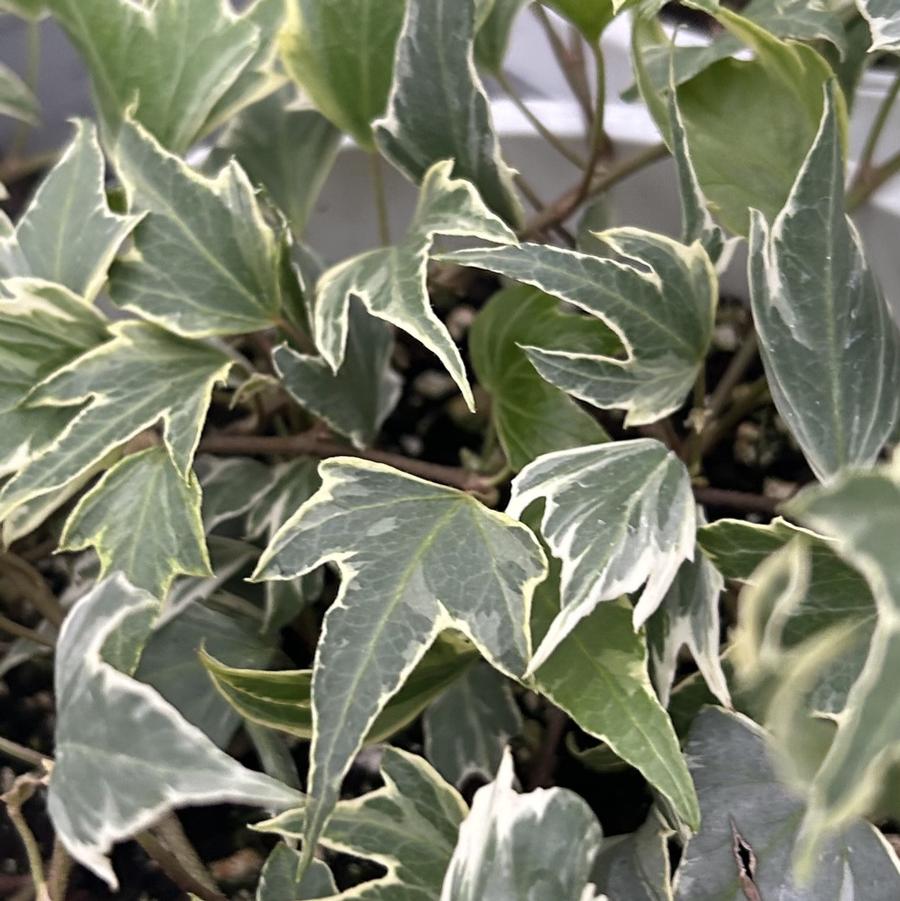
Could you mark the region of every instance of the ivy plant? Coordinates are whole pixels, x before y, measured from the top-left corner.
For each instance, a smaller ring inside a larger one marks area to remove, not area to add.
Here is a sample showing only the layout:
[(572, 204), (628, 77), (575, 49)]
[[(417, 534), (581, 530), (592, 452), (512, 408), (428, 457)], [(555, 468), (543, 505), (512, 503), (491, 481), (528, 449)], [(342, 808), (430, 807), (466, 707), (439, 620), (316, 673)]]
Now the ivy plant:
[[(15, 120), (0, 175), (9, 188), (0, 225), (0, 676), (6, 681), (0, 750), (15, 768), (2, 798), (23, 847), (13, 879), (45, 901), (77, 897), (174, 897), (157, 877), (198, 899), (445, 901), (726, 901), (775, 898), (892, 901), (900, 896), (900, 864), (887, 838), (900, 827), (900, 714), (894, 697), (900, 666), (900, 339), (896, 285), (880, 283), (851, 215), (900, 168), (900, 147), (876, 156), (900, 83), (895, 75), (849, 181), (848, 148), (857, 83), (874, 58), (900, 72), (900, 5), (886, 0), (754, 0), (739, 12), (714, 0), (685, 0), (679, 9), (705, 41), (672, 39), (672, 4), (644, 0), (414, 0), (0, 0), (29, 34), (30, 72), (0, 64), (0, 115)], [(65, 34), (91, 83), (94, 116), (73, 121), (67, 146), (29, 157), (29, 142), (41, 119), (38, 45), (49, 20)], [(554, 134), (507, 71), (507, 51), (525, 17), (546, 33), (546, 65), (556, 57), (586, 125), (582, 138)], [(629, 22), (634, 85), (624, 96), (644, 107), (663, 140), (626, 150), (606, 112), (605, 32), (624, 16)], [(339, 191), (361, 160), (372, 172), (370, 249), (322, 244), (315, 213), (323, 186)], [(573, 187), (545, 200), (507, 159), (502, 102), (520, 111)], [(616, 189), (658, 164), (683, 211), (680, 230), (641, 228), (615, 214)], [(43, 699), (41, 728), (22, 713), (32, 695)], [(417, 197), (406, 222), (396, 200)]]

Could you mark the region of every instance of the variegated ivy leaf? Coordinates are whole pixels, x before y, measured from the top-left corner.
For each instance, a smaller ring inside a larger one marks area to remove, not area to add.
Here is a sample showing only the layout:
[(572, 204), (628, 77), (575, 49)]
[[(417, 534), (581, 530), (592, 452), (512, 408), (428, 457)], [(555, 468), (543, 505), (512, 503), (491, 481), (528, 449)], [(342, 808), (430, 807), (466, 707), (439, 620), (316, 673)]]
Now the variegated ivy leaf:
[(256, 896), (256, 901), (302, 901), (331, 897), (339, 893), (327, 864), (318, 860), (313, 861), (304, 874), (298, 879), (298, 867), (301, 855), (282, 841), (273, 849), (262, 870)]
[(503, 751), (509, 740), (519, 734), (524, 722), (512, 694), (509, 682), (485, 663), (480, 662), (472, 666), (428, 707), (423, 718), (425, 756), (448, 781), (460, 787), (469, 776), (479, 775), (488, 780), (499, 766)]
[(23, 406), (23, 402), (33, 387), (55, 371), (108, 339), (106, 321), (93, 307), (61, 286), (34, 279), (12, 278), (0, 282), (0, 410), (4, 425), (0, 433), (0, 474), (6, 474), (21, 467), (38, 451), (52, 441), (75, 415), (72, 409), (46, 408), (36, 409)]
[(109, 210), (104, 187), (104, 162), (94, 125), (78, 119), (75, 124), (75, 136), (51, 171), (44, 179), (19, 221), (13, 233), (0, 239), (0, 276), (31, 276), (59, 284), (90, 301), (96, 296), (105, 281), (108, 268), (119, 246), (141, 217), (116, 215)]
[[(514, 190), (511, 170), (502, 159), (499, 142), (493, 128), (489, 101), (474, 64), (475, 0), (437, 0), (427, 3), (408, 3), (402, 32), (398, 44), (394, 78), (386, 115), (374, 124), (375, 137), (381, 151), (399, 170), (416, 183), (424, 180), (433, 166), (441, 161), (453, 159), (452, 174), (474, 184), (486, 205), (510, 225), (517, 226), (522, 219), (522, 210)], [(435, 78), (436, 65), (441, 75)]]
[(196, 459), (195, 466), (202, 488), (202, 518), (205, 531), (212, 532), (216, 527), (248, 512), (271, 486), (274, 469), (250, 457), (216, 457), (203, 454)]
[(100, 654), (130, 621), (151, 619), (159, 605), (156, 599), (117, 576), (100, 583), (78, 602), (66, 618), (57, 646), (55, 669), (56, 710), (55, 760), (50, 779), (48, 808), (56, 833), (72, 856), (116, 889), (117, 881), (107, 856), (113, 844), (137, 834), (173, 808), (187, 805), (232, 802), (279, 808), (295, 804), (299, 794), (266, 776), (246, 769), (219, 749), (197, 728), (189, 724), (155, 690), (117, 671)]
[(163, 600), (177, 574), (212, 576), (200, 512), (201, 493), (199, 482), (192, 472), (186, 481), (175, 467), (165, 447), (157, 446), (129, 456), (111, 468), (95, 486), (81, 498), (67, 520), (60, 541), (60, 551), (79, 551), (93, 546), (100, 560), (100, 579), (113, 570), (122, 572), (134, 586)]
[(46, 7), (61, 24), (81, 54), (91, 74), (95, 102), (104, 131), (113, 138), (127, 110), (167, 148), (182, 155), (206, 128), (217, 104), (256, 55), (260, 40), (259, 28), (252, 21), (253, 8), (239, 16), (225, 0), (158, 0), (150, 5), (129, 0), (46, 0)]
[(40, 105), (33, 92), (23, 80), (14, 71), (0, 62), (0, 115), (8, 116), (30, 125), (37, 125), (40, 119)]
[[(381, 765), (384, 787), (353, 800), (339, 802), (320, 840), (331, 850), (370, 860), (386, 868), (386, 875), (335, 895), (330, 901), (435, 901), (441, 890), (441, 883), (450, 861), (460, 825), (466, 814), (465, 802), (423, 759), (396, 748), (386, 746)], [(255, 827), (262, 831), (279, 833), (289, 838), (308, 840), (303, 808), (287, 812)]]
[(834, 101), (835, 85), (829, 85), (820, 130), (782, 211), (769, 228), (761, 213), (752, 212), (749, 271), (754, 322), (760, 337), (760, 350), (775, 405), (793, 433), (818, 479), (832, 480), (842, 468), (870, 466), (893, 431), (898, 414), (900, 371), (900, 335), (864, 256), (861, 239), (844, 211), (844, 168)]
[(639, 425), (655, 421), (679, 408), (695, 380), (709, 347), (718, 296), (717, 278), (710, 259), (699, 242), (686, 246), (665, 237), (629, 227), (602, 232), (597, 236), (629, 262), (597, 257), (546, 245), (531, 244), (493, 249), (460, 250), (438, 258), (493, 271), (547, 292), (599, 318), (618, 336), (624, 349), (624, 357), (584, 352), (578, 344), (566, 349), (526, 346), (530, 361), (547, 381), (594, 406), (627, 410), (626, 425)]
[(515, 235), (487, 209), (470, 183), (450, 176), (453, 163), (445, 161), (433, 165), (424, 177), (414, 218), (406, 235), (397, 245), (370, 251), (346, 261), (325, 272), (317, 286), (314, 315), (316, 343), (325, 360), (336, 372), (344, 360), (348, 336), (349, 308), (351, 297), (358, 297), (372, 315), (392, 323), (414, 337), (436, 354), (460, 388), (469, 407), (474, 410), (474, 402), (460, 354), (449, 333), (431, 309), (426, 281), (428, 257), (435, 235), (470, 237), (501, 243), (516, 243)]
[(289, 0), (287, 22), (280, 39), (281, 59), (292, 78), (299, 83), (319, 110), (339, 128), (350, 135), (364, 148), (374, 150), (371, 123), (385, 111), (394, 67), (395, 50), (403, 19), (405, 0)]
[(872, 35), (872, 43), (869, 51), (884, 50), (894, 52), (900, 52), (900, 10), (892, 0), (855, 0), (860, 12), (867, 22)]
[(460, 828), (458, 842), (444, 880), (440, 901), (481, 901), (488, 898), (503, 901), (527, 897), (579, 901), (594, 896), (586, 893), (593, 861), (602, 840), (602, 831), (593, 812), (584, 800), (570, 790), (560, 788), (538, 789), (526, 794), (518, 794), (513, 786), (515, 776), (511, 752), (506, 750), (494, 781), (476, 792), (470, 813)]
[(322, 637), (316, 649), (312, 691), (314, 722), (304, 853), (309, 858), (339, 795), (341, 781), (372, 723), (441, 631), (452, 626), (467, 634), (493, 666), (510, 675), (522, 675), (529, 659), (528, 619), (533, 589), (547, 573), (543, 554), (530, 530), (504, 515), (485, 508), (469, 495), (415, 478), (383, 465), (336, 457), (321, 464), (322, 488), (281, 528), (259, 562), (256, 578), (291, 579), (332, 560), (342, 572), (339, 596), (326, 615)]
[(581, 347), (584, 351), (599, 354), (614, 353), (620, 344), (615, 336), (601, 321), (565, 314), (556, 299), (528, 286), (517, 286), (497, 292), (476, 318), (470, 330), (468, 346), (479, 383), (491, 393), (491, 418), (510, 467), (517, 471), (543, 453), (598, 443), (608, 439), (605, 430), (584, 410), (564, 393), (547, 382), (535, 371), (522, 347), (540, 343), (545, 347)]
[(528, 466), (514, 479), (507, 513), (519, 519), (532, 502), (546, 499), (540, 529), (554, 556), (561, 561), (561, 607), (532, 659), (529, 669), (533, 673), (577, 624), (598, 605), (645, 586), (634, 612), (634, 628), (641, 626), (662, 602), (683, 560), (694, 558), (696, 513), (688, 474), (682, 462), (655, 439), (636, 439), (546, 454)]
[(525, 0), (493, 0), (487, 15), (483, 22), (478, 23), (475, 45), (475, 57), (479, 66), (490, 72), (495, 73), (502, 71), (513, 24), (520, 11), (525, 4)]
[(808, 881), (793, 878), (791, 852), (804, 811), (804, 804), (778, 779), (763, 730), (744, 716), (709, 707), (696, 718), (686, 748), (700, 800), (703, 821), (699, 832), (688, 842), (675, 877), (677, 901), (742, 901), (747, 898), (789, 898), (798, 901), (823, 901), (827, 899), (865, 899), (869, 901), (888, 901), (900, 894), (900, 873), (894, 854), (880, 833), (866, 822), (857, 819), (847, 823), (847, 828), (821, 849)]
[(220, 350), (176, 337), (148, 323), (126, 322), (111, 326), (112, 340), (82, 355), (41, 382), (27, 398), (28, 408), (66, 408), (82, 405), (60, 436), (5, 484), (0, 496), (0, 520), (20, 504), (60, 488), (84, 473), (115, 448), (162, 419), (164, 442), (180, 475), (186, 479), (202, 429), (213, 385), (226, 377), (232, 359)]
[(148, 213), (134, 232), (135, 251), (112, 267), (109, 290), (115, 303), (187, 337), (235, 334), (269, 328), (278, 319), (282, 304), (282, 248), (272, 229), (264, 220), (252, 187), (242, 169), (232, 160), (213, 180), (200, 175), (178, 157), (165, 151), (145, 129), (129, 120), (122, 122), (115, 148), (116, 168), (126, 189), (131, 207)]

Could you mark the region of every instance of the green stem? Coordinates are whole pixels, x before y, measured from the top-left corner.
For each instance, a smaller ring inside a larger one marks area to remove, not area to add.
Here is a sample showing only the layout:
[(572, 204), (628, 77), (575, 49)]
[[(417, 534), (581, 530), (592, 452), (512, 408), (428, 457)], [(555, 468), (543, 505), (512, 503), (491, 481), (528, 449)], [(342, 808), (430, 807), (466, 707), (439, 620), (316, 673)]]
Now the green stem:
[(391, 243), (389, 222), (383, 171), (380, 155), (376, 151), (369, 153), (371, 177), (377, 215), (379, 240), (382, 246), (386, 246)]
[(865, 176), (871, 169), (878, 143), (886, 124), (892, 108), (900, 91), (900, 68), (897, 73), (889, 90), (879, 108), (869, 133), (859, 161), (858, 175), (857, 180), (864, 180)]
[(590, 122), (592, 113), (591, 100), (579, 78), (577, 71), (577, 64), (571, 57), (562, 39), (556, 31), (544, 7), (540, 3), (536, 3), (531, 7), (534, 13), (543, 29), (561, 70), (572, 92), (580, 106), (586, 122)]
[(852, 213), (868, 200), (872, 194), (894, 175), (900, 171), (900, 151), (883, 163), (873, 168), (867, 173), (860, 172), (860, 180), (849, 192), (846, 205), (847, 211)]

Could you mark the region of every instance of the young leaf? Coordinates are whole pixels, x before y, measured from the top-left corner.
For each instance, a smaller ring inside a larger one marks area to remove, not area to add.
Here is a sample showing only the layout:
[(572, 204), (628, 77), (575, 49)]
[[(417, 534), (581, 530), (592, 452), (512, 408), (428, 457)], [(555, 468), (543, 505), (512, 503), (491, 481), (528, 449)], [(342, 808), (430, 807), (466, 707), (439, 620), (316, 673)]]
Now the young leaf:
[(522, 211), (513, 189), (512, 172), (502, 159), (490, 112), (490, 104), (474, 65), (475, 0), (438, 0), (427, 3), (408, 3), (402, 31), (398, 44), (395, 74), (386, 115), (374, 125), (375, 138), (381, 151), (399, 170), (416, 183), (422, 181), (435, 164), (445, 160), (453, 160), (452, 171), (455, 177), (472, 182), (489, 208), (509, 224), (516, 226), (521, 221)]
[(236, 334), (268, 328), (278, 319), (282, 301), (280, 247), (271, 228), (265, 223), (250, 182), (238, 165), (232, 161), (212, 180), (200, 175), (175, 155), (166, 152), (143, 127), (127, 120), (122, 123), (115, 149), (116, 168), (128, 193), (130, 207), (148, 213), (134, 233), (136, 253), (116, 263), (111, 272), (110, 293), (115, 303), (186, 337)]
[(543, 497), (546, 501), (540, 529), (554, 556), (561, 561), (561, 612), (553, 621), (529, 665), (531, 673), (541, 665), (577, 623), (601, 603), (646, 586), (634, 610), (634, 628), (640, 627), (661, 603), (683, 560), (693, 558), (696, 514), (687, 471), (675, 455), (654, 439), (636, 439), (547, 454), (528, 466), (514, 479), (507, 513), (519, 519), (530, 504)]
[(14, 71), (0, 62), (0, 114), (34, 126), (40, 122), (40, 104), (32, 91), (28, 86)]
[(671, 722), (653, 690), (647, 671), (647, 651), (642, 635), (635, 633), (631, 620), (631, 608), (624, 600), (601, 605), (575, 627), (535, 674), (536, 687), (555, 704), (567, 712), (583, 730), (603, 741), (621, 758), (640, 771), (650, 784), (667, 798), (681, 819), (695, 829), (700, 817), (695, 792)]
[(301, 86), (324, 115), (365, 149), (374, 150), (371, 123), (385, 111), (394, 67), (395, 49), (402, 24), (405, 0), (290, 0), (288, 20), (280, 37), (281, 58), (288, 72)]
[(183, 154), (203, 131), (214, 108), (255, 55), (259, 42), (259, 29), (251, 22), (252, 9), (239, 17), (224, 0), (158, 0), (152, 5), (126, 0), (45, 0), (46, 6), (63, 27), (90, 69), (95, 102), (104, 131), (113, 138), (127, 110), (133, 109), (133, 116), (165, 147), (178, 154)]
[(65, 523), (59, 547), (62, 551), (79, 551), (93, 546), (100, 560), (100, 579), (113, 570), (122, 572), (134, 586), (163, 600), (178, 573), (200, 576), (212, 576), (200, 512), (201, 495), (199, 482), (192, 472), (186, 481), (175, 467), (165, 447), (157, 446), (129, 456), (111, 468), (95, 486), (80, 499)]
[(842, 468), (870, 466), (895, 427), (898, 413), (897, 383), (900, 378), (900, 335), (864, 257), (860, 236), (844, 211), (843, 188), (844, 171), (832, 83), (828, 86), (820, 130), (784, 207), (769, 229), (760, 212), (752, 213), (749, 272), (754, 320), (760, 337), (760, 350), (775, 405), (792, 431), (818, 479), (831, 480)]
[(57, 646), (55, 677), (56, 705), (55, 760), (50, 780), (48, 810), (56, 832), (72, 856), (103, 879), (115, 890), (117, 881), (107, 857), (112, 845), (141, 831), (173, 808), (186, 805), (230, 802), (280, 808), (296, 803), (298, 794), (264, 775), (247, 770), (213, 745), (201, 731), (187, 723), (157, 692), (118, 671), (101, 658), (101, 650), (128, 618), (157, 610), (158, 600), (132, 586), (119, 575), (101, 583), (78, 602), (66, 618)]
[(61, 487), (81, 475), (112, 450), (161, 419), (164, 425), (164, 442), (180, 475), (186, 479), (200, 435), (213, 385), (226, 377), (232, 361), (225, 353), (210, 347), (178, 338), (148, 323), (124, 322), (110, 327), (114, 339), (84, 354), (46, 379), (28, 397), (28, 407), (59, 409), (83, 405), (59, 437), (6, 484), (0, 494), (0, 520), (19, 504)]
[(522, 728), (523, 720), (506, 680), (483, 662), (467, 669), (460, 679), (442, 693), (425, 711), (423, 722), (425, 756), (448, 781), (459, 787), (470, 775), (480, 775), (487, 779), (496, 771), (509, 739), (518, 735)]
[(106, 278), (107, 271), (119, 246), (140, 220), (141, 216), (123, 216), (110, 212), (104, 188), (104, 163), (94, 125), (78, 119), (75, 124), (75, 136), (55, 165), (44, 179), (16, 226), (14, 233), (0, 239), (0, 275), (5, 278), (12, 276), (31, 276), (56, 283), (91, 301), (99, 292)]
[(494, 782), (479, 789), (475, 795), (471, 811), (460, 828), (458, 842), (444, 880), (440, 901), (476, 901), (528, 897), (578, 901), (584, 898), (593, 861), (602, 840), (602, 831), (594, 814), (583, 799), (565, 788), (539, 789), (527, 794), (519, 794), (513, 789), (514, 773), (512, 755), (506, 750)]
[(894, 52), (900, 52), (900, 11), (892, 0), (855, 0), (861, 14), (866, 20), (872, 35), (872, 43), (869, 51), (884, 50)]
[(285, 843), (279, 843), (271, 852), (262, 870), (256, 896), (256, 901), (300, 901), (330, 897), (339, 893), (328, 865), (321, 861), (313, 861), (301, 878), (297, 878), (300, 854)]
[(900, 892), (900, 873), (893, 852), (874, 827), (858, 819), (848, 823), (847, 829), (822, 848), (808, 882), (798, 882), (792, 877), (791, 851), (804, 810), (804, 805), (777, 779), (764, 734), (749, 718), (708, 707), (695, 719), (686, 748), (700, 800), (702, 819), (701, 830), (689, 841), (676, 874), (676, 901), (721, 901), (746, 898), (790, 898), (799, 901), (820, 901), (827, 898), (864, 898), (873, 901), (890, 901)]
[[(439, 895), (444, 874), (450, 861), (460, 825), (467, 812), (461, 797), (422, 759), (397, 748), (385, 747), (381, 765), (384, 787), (353, 800), (339, 802), (322, 836), (322, 843), (331, 850), (370, 860), (386, 868), (387, 874), (337, 895), (329, 901), (406, 901), (431, 901)], [(290, 838), (308, 840), (303, 809), (289, 811), (254, 827), (262, 831), (279, 833)]]
[(320, 464), (323, 486), (278, 532), (260, 561), (255, 578), (292, 579), (328, 561), (335, 562), (343, 575), (339, 596), (326, 615), (323, 634), (316, 651), (312, 688), (314, 723), (304, 854), (308, 859), (337, 800), (342, 779), (372, 723), (440, 632), (452, 626), (466, 633), (492, 664), (509, 675), (521, 675), (530, 656), (527, 625), (533, 589), (547, 574), (542, 551), (530, 531), (504, 515), (484, 508), (471, 496), (409, 476), (383, 465), (336, 457)]
[(432, 311), (426, 284), (428, 255), (436, 234), (469, 237), (502, 243), (516, 243), (515, 235), (485, 207), (470, 183), (450, 176), (453, 164), (447, 161), (437, 163), (425, 174), (414, 218), (404, 239), (397, 245), (370, 251), (339, 264), (326, 272), (319, 280), (314, 313), (316, 343), (326, 361), (336, 373), (344, 360), (348, 336), (349, 304), (352, 297), (358, 297), (372, 315), (392, 323), (414, 337), (436, 354), (460, 388), (469, 407), (474, 410), (474, 402), (459, 352), (446, 328)]
[(601, 354), (615, 353), (619, 346), (617, 338), (601, 322), (563, 313), (556, 299), (526, 286), (516, 286), (497, 293), (477, 316), (470, 329), (469, 346), (473, 365), (480, 384), (491, 393), (491, 417), (501, 445), (511, 467), (519, 470), (540, 455), (548, 452), (599, 443), (608, 438), (602, 427), (563, 392), (546, 382), (535, 370), (522, 347), (540, 343), (547, 347), (574, 347), (581, 341), (586, 352)]
[(547, 5), (572, 22), (590, 44), (596, 44), (605, 28), (619, 12), (631, 6), (635, 6), (638, 0), (548, 0)]
[(711, 261), (699, 243), (687, 247), (668, 238), (632, 228), (620, 228), (601, 233), (598, 237), (633, 264), (538, 244), (486, 249), (462, 250), (437, 256), (442, 260), (487, 269), (545, 291), (599, 318), (621, 339), (626, 359), (587, 352), (577, 345), (566, 350), (539, 345), (525, 347), (532, 364), (546, 380), (578, 398), (599, 407), (627, 409), (626, 425), (640, 425), (655, 421), (680, 408), (708, 351), (718, 294), (717, 279)]

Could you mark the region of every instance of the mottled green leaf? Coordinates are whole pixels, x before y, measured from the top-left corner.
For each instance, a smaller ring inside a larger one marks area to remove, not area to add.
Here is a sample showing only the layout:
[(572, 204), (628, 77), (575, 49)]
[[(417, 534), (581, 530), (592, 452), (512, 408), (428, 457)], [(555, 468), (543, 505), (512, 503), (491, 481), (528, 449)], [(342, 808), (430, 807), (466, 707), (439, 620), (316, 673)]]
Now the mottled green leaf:
[[(396, 748), (386, 747), (381, 765), (384, 787), (353, 800), (339, 802), (322, 836), (322, 843), (332, 850), (370, 860), (386, 868), (386, 875), (341, 892), (331, 901), (434, 901), (440, 893), (442, 879), (450, 861), (460, 824), (467, 812), (461, 797), (423, 759)], [(256, 827), (263, 831), (277, 832), (290, 838), (306, 838), (303, 808), (283, 814)]]
[(339, 596), (327, 613), (315, 660), (312, 689), (315, 724), (311, 756), (305, 854), (309, 858), (338, 797), (341, 781), (372, 723), (440, 632), (451, 626), (463, 631), (494, 666), (512, 676), (523, 674), (529, 657), (528, 618), (533, 590), (547, 572), (542, 551), (529, 530), (504, 515), (484, 508), (472, 496), (409, 476), (384, 465), (337, 457), (319, 465), (323, 486), (278, 532), (259, 563), (256, 578), (291, 579), (332, 560), (342, 572)]
[(696, 512), (687, 471), (675, 455), (654, 439), (636, 439), (547, 454), (528, 466), (514, 479), (507, 513), (518, 518), (535, 500), (546, 498), (540, 529), (554, 556), (561, 561), (561, 607), (531, 661), (530, 671), (541, 665), (577, 623), (600, 604), (645, 586), (634, 612), (634, 627), (642, 625), (661, 603), (683, 561), (694, 556)]
[(480, 775), (488, 780), (496, 771), (509, 739), (518, 735), (523, 725), (522, 717), (512, 695), (508, 681), (484, 663), (473, 665), (428, 707), (423, 718), (425, 756), (448, 781), (459, 786), (471, 775)]
[(163, 599), (176, 576), (181, 573), (199, 576), (212, 575), (200, 513), (201, 494), (199, 482), (192, 472), (186, 481), (175, 467), (165, 447), (157, 446), (129, 456), (111, 468), (95, 486), (81, 498), (66, 521), (60, 541), (59, 550), (79, 551), (93, 546), (100, 560), (100, 579), (113, 570), (122, 572), (134, 586)]
[(452, 174), (474, 185), (487, 206), (512, 226), (519, 225), (523, 213), (513, 188), (512, 171), (502, 160), (499, 143), (493, 128), (489, 101), (474, 64), (475, 0), (432, 0), (426, 3), (408, 2), (402, 32), (398, 43), (395, 73), (386, 116), (374, 124), (375, 137), (381, 151), (399, 170), (416, 183), (423, 181), (434, 164), (453, 159)]
[(475, 57), (479, 65), (488, 71), (494, 73), (502, 71), (504, 59), (507, 51), (512, 27), (516, 17), (525, 4), (525, 0), (493, 0), (486, 18), (478, 27), (475, 44)]
[(14, 71), (0, 62), (0, 115), (8, 116), (33, 126), (38, 124), (40, 117), (40, 104), (32, 91)]
[(900, 335), (864, 256), (861, 239), (844, 211), (844, 168), (833, 98), (836, 85), (829, 86), (821, 127), (784, 208), (769, 227), (760, 213), (753, 211), (749, 271), (754, 321), (760, 337), (760, 349), (774, 403), (795, 436), (818, 479), (832, 479), (842, 468), (871, 466), (897, 422), (900, 373)]
[(314, 860), (301, 878), (297, 878), (300, 854), (285, 843), (279, 843), (271, 852), (262, 870), (256, 896), (256, 901), (300, 901), (330, 897), (338, 893), (332, 874), (327, 865), (323, 861)]
[(498, 901), (513, 901), (520, 898), (552, 898), (561, 901), (581, 901), (594, 895), (586, 893), (593, 861), (602, 840), (602, 831), (593, 812), (584, 800), (566, 788), (539, 789), (526, 794), (518, 794), (513, 788), (514, 776), (513, 759), (508, 749), (502, 759), (495, 781), (479, 789), (474, 798), (471, 811), (460, 829), (458, 842), (444, 880), (440, 901), (481, 901), (488, 898)]
[(157, 609), (159, 601), (117, 576), (103, 582), (80, 600), (67, 616), (58, 641), (55, 666), (56, 725), (55, 734), (55, 758), (50, 781), (48, 808), (55, 830), (71, 855), (116, 889), (117, 881), (107, 856), (113, 844), (137, 833), (177, 806), (230, 802), (280, 808), (296, 803), (297, 793), (261, 774), (246, 769), (217, 748), (200, 730), (186, 722), (156, 691), (114, 669), (101, 659), (101, 648), (129, 619)]
[(620, 344), (614, 334), (600, 321), (562, 313), (556, 299), (526, 286), (518, 286), (498, 292), (476, 318), (470, 330), (469, 345), (473, 365), (479, 381), (491, 394), (491, 417), (499, 439), (511, 467), (517, 471), (543, 453), (602, 442), (608, 437), (602, 427), (563, 392), (546, 382), (535, 370), (522, 347), (540, 344), (546, 348), (583, 346), (586, 352), (601, 354), (614, 353)]
[(892, 901), (900, 892), (900, 873), (893, 852), (875, 828), (859, 819), (849, 822), (846, 829), (821, 849), (808, 882), (795, 881), (791, 874), (791, 851), (804, 811), (804, 804), (778, 780), (763, 731), (746, 717), (709, 707), (696, 718), (686, 749), (700, 800), (702, 819), (700, 831), (689, 841), (676, 874), (676, 901), (743, 901), (747, 898), (790, 898), (799, 901), (823, 901), (827, 899), (865, 899), (869, 901)]
[(627, 409), (626, 425), (651, 423), (681, 407), (709, 348), (718, 296), (717, 279), (711, 261), (699, 243), (687, 247), (668, 238), (632, 228), (620, 228), (601, 233), (597, 236), (629, 262), (587, 255), (547, 245), (530, 244), (492, 249), (460, 250), (438, 258), (493, 271), (542, 290), (576, 306), (603, 321), (621, 339), (623, 357), (586, 352), (578, 345), (568, 349), (546, 348), (541, 345), (525, 347), (532, 364), (546, 380), (578, 398), (599, 407)]
[(94, 125), (77, 119), (73, 139), (41, 184), (19, 221), (13, 234), (0, 239), (0, 274), (4, 276), (32, 276), (62, 285), (88, 300), (94, 300), (106, 279), (107, 271), (120, 244), (139, 220), (140, 216), (120, 216), (109, 211), (104, 186), (104, 163)]
[(371, 123), (385, 111), (394, 68), (395, 50), (403, 19), (405, 0), (289, 0), (288, 20), (280, 38), (282, 60), (289, 73), (303, 88), (324, 115), (366, 149), (374, 149)]
[(515, 243), (515, 235), (484, 206), (470, 183), (450, 177), (452, 163), (445, 161), (436, 164), (425, 174), (416, 211), (407, 234), (397, 245), (370, 251), (339, 264), (326, 272), (318, 282), (314, 312), (316, 344), (333, 371), (338, 371), (345, 357), (349, 323), (350, 297), (359, 297), (370, 314), (392, 323), (413, 336), (436, 354), (460, 388), (469, 407), (474, 409), (474, 402), (460, 354), (446, 328), (432, 311), (426, 284), (428, 256), (436, 234), (474, 238), (501, 243)]
[(51, 375), (29, 394), (28, 407), (59, 409), (82, 405), (77, 413), (57, 439), (5, 485), (0, 495), (0, 520), (19, 504), (61, 487), (81, 475), (113, 449), (160, 420), (164, 423), (164, 442), (180, 474), (186, 478), (200, 436), (213, 385), (226, 377), (232, 361), (224, 352), (176, 337), (148, 323), (124, 322), (110, 327), (114, 339), (90, 351)]
[(855, 0), (860, 12), (867, 22), (872, 35), (871, 51), (884, 50), (895, 52), (900, 51), (900, 10), (892, 0)]
[(225, 166), (214, 180), (204, 177), (164, 149), (140, 126), (126, 120), (121, 126), (115, 149), (116, 168), (127, 190), (130, 206), (147, 214), (134, 233), (135, 252), (115, 264), (111, 273), (110, 293), (116, 304), (182, 335), (192, 337), (235, 334), (268, 328), (277, 320), (282, 304), (281, 246), (273, 231), (264, 220), (252, 187), (242, 169), (234, 161)]

